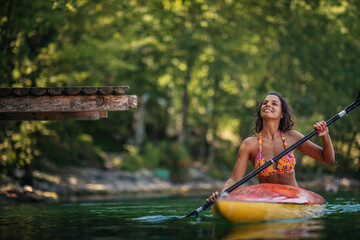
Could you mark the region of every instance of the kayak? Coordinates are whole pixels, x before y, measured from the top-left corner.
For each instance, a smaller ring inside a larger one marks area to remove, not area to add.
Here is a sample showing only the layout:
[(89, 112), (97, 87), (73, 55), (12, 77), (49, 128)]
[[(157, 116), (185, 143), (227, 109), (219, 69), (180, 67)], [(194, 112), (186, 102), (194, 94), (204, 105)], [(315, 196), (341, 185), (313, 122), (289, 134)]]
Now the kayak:
[(289, 219), (303, 217), (310, 217), (318, 215), (324, 212), (326, 200), (318, 194), (298, 187), (277, 184), (263, 183), (239, 189), (228, 194), (215, 201), (212, 208), (214, 215), (233, 223), (250, 222), (255, 222), (271, 220)]

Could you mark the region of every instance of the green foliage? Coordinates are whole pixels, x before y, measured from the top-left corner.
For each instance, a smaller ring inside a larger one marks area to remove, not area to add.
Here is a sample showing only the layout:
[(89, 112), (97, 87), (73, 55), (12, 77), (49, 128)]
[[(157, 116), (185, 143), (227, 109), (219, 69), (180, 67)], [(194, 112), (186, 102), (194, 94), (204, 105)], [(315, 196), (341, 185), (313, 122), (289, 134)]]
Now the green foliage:
[(40, 155), (40, 152), (37, 146), (38, 141), (36, 137), (39, 134), (48, 134), (49, 131), (45, 128), (45, 125), (41, 122), (31, 124), (25, 121), (20, 123), (2, 124), (3, 125), (0, 137), (0, 153), (1, 159), (0, 164), (2, 170), (9, 175), (13, 175), (12, 169), (24, 167), (28, 165)]
[(182, 182), (186, 180), (188, 169), (192, 161), (192, 160), (186, 148), (182, 145), (176, 142), (166, 141), (157, 143), (149, 142), (145, 144), (142, 153), (139, 148), (132, 145), (127, 145), (126, 148), (127, 150), (124, 154), (122, 163), (120, 165), (120, 169), (131, 171), (136, 171), (140, 169), (145, 168), (154, 170), (158, 168), (166, 169), (170, 171), (170, 177), (172, 181), (177, 182)]
[(144, 159), (144, 167), (150, 169), (155, 169), (159, 167), (166, 167), (166, 161), (165, 163), (164, 159), (166, 156), (164, 152), (165, 148), (164, 144), (159, 144), (151, 142), (146, 142), (145, 146), (144, 146), (142, 155)]
[(128, 151), (126, 152), (125, 152), (123, 161), (120, 166), (122, 168), (121, 169), (134, 172), (144, 167), (144, 158), (140, 155), (139, 150), (136, 146), (130, 145), (128, 145), (126, 149)]
[(187, 175), (187, 171), (189, 167), (192, 160), (188, 153), (186, 148), (184, 145), (177, 143), (170, 143), (168, 147), (166, 149), (165, 154), (169, 168), (170, 168), (171, 178), (174, 182), (182, 182), (186, 180)]
[[(60, 164), (101, 164), (105, 152), (121, 152), (124, 156), (122, 168), (134, 171), (140, 168), (165, 168), (171, 171), (173, 180), (183, 181), (191, 158), (213, 168), (232, 168), (240, 141), (249, 136), (255, 107), (268, 91), (279, 91), (294, 108), (297, 122), (296, 129), (303, 133), (311, 131), (314, 122), (329, 118), (353, 101), (360, 87), (360, 72), (359, 65), (360, 45), (359, 4), (355, 1), (340, 0), (336, 1), (253, 1), (173, 1), (161, 0), (151, 1), (133, 0), (129, 1), (61, 0), (14, 1), (3, 1), (0, 15), (0, 87), (28, 87), (88, 85), (92, 86), (129, 85), (132, 93), (141, 96), (146, 93), (150, 97), (146, 103), (145, 134), (142, 145), (133, 145), (137, 116), (136, 110), (109, 114), (109, 118), (93, 122), (1, 122), (0, 143), (0, 163), (3, 169), (11, 169), (32, 163), (39, 167), (44, 159)], [(313, 167), (325, 171), (359, 175), (360, 171), (359, 155), (360, 143), (359, 123), (360, 115), (358, 110), (330, 128), (338, 162), (333, 168), (322, 164)]]
[[(61, 167), (68, 166), (84, 166), (103, 167), (103, 157), (104, 155), (101, 149), (99, 149), (93, 145), (92, 141), (88, 142), (85, 142), (75, 137), (72, 139), (67, 138), (67, 140), (60, 141), (59, 136), (53, 136), (49, 137), (40, 137), (39, 144), (39, 149), (41, 152), (42, 159), (45, 160), (50, 161)], [(38, 168), (42, 168), (40, 160), (33, 164)]]
[(140, 169), (146, 168), (147, 169), (154, 170), (159, 167), (167, 167), (166, 160), (166, 155), (163, 151), (168, 147), (161, 143), (146, 142), (143, 148), (138, 147), (134, 145), (126, 144), (124, 147), (123, 155), (122, 159), (118, 165), (120, 169), (126, 170), (134, 172)]

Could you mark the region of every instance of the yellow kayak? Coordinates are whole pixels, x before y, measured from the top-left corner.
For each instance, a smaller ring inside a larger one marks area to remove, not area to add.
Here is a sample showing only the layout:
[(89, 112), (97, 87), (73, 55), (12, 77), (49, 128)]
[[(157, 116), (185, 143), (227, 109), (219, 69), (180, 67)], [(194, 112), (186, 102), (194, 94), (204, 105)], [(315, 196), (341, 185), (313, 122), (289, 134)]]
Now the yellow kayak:
[(298, 187), (276, 184), (264, 183), (243, 188), (236, 190), (216, 201), (213, 205), (212, 209), (215, 216), (219, 216), (227, 221), (234, 223), (249, 222), (257, 222), (261, 221), (286, 219), (318, 215), (325, 210), (325, 199), (318, 194)]

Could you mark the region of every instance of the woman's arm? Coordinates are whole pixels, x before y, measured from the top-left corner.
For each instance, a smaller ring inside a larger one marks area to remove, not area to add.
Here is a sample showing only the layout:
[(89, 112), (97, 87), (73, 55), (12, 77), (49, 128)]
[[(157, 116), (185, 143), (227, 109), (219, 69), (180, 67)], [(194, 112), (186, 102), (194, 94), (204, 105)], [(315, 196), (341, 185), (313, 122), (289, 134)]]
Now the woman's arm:
[[(310, 141), (307, 141), (298, 147), (298, 150), (311, 157), (321, 162), (326, 163), (334, 163), (335, 161), (335, 155), (333, 145), (330, 136), (328, 128), (325, 121), (321, 121), (321, 122), (316, 123), (313, 127), (318, 130), (318, 136), (321, 137), (323, 146), (321, 147), (314, 143)], [(301, 133), (295, 131), (297, 136), (300, 140), (303, 136)]]
[[(246, 138), (240, 146), (238, 152), (237, 157), (232, 173), (230, 177), (226, 182), (224, 186), (221, 191), (222, 192), (233, 185), (237, 182), (244, 177), (248, 162), (250, 158), (251, 148), (250, 146), (251, 142), (250, 138)], [(219, 199), (219, 193), (220, 192), (216, 191), (210, 197), (207, 201), (215, 201), (218, 197)]]
[(247, 140), (245, 140), (241, 145), (239, 148), (235, 165), (231, 175), (227, 182), (225, 184), (221, 192), (225, 191), (225, 190), (233, 185), (238, 181), (244, 177), (245, 173), (250, 157), (250, 149), (249, 144)]

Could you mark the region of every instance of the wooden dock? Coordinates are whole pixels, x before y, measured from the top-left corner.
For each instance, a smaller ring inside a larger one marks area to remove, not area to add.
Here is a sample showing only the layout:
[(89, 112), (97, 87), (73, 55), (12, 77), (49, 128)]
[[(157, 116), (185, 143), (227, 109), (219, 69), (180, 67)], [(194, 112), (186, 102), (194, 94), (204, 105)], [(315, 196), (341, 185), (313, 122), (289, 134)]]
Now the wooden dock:
[(87, 87), (77, 87), (61, 87), (31, 88), (0, 88), (0, 120), (96, 120), (108, 117), (108, 111), (125, 111), (131, 108), (137, 108), (137, 95), (124, 95), (130, 91), (130, 87), (126, 86)]

